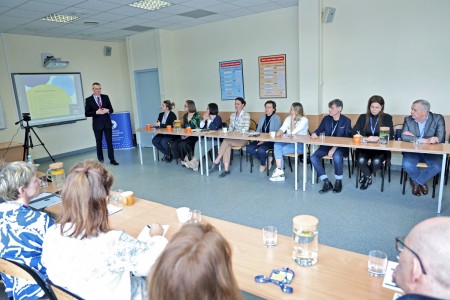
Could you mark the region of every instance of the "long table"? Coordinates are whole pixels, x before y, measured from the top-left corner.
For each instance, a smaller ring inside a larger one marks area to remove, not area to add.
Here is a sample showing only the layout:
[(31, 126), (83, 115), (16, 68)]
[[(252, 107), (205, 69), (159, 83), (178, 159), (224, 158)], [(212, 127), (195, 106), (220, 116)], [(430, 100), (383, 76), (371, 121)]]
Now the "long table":
[[(413, 143), (400, 141), (389, 141), (385, 146), (378, 143), (366, 143), (354, 144), (352, 138), (340, 137), (331, 137), (327, 136), (323, 139), (319, 138), (314, 139), (309, 136), (298, 136), (300, 135), (288, 136), (284, 135), (280, 137), (271, 138), (268, 133), (262, 133), (258, 136), (252, 136), (248, 134), (243, 134), (236, 132), (229, 132), (225, 135), (220, 131), (209, 131), (207, 132), (195, 132), (186, 135), (193, 136), (198, 136), (199, 142), (200, 155), (202, 156), (201, 137), (204, 137), (205, 153), (207, 152), (206, 148), (207, 138), (216, 139), (223, 138), (256, 141), (295, 143), (295, 172), (294, 189), (298, 190), (298, 154), (297, 143), (303, 143), (306, 149), (307, 145), (312, 145), (313, 147), (322, 145), (362, 149), (367, 149), (388, 151), (397, 152), (405, 152), (422, 153), (442, 155), (441, 174), (445, 174), (445, 170), (447, 157), (450, 153), (450, 144), (441, 143), (437, 144), (421, 144), (416, 148)], [(444, 176), (440, 176), (437, 213), (441, 213), (444, 180)], [(139, 129), (136, 131), (140, 134), (144, 132), (178, 135), (186, 133), (169, 132), (165, 129), (158, 129), (154, 131), (147, 131), (143, 129)], [(307, 168), (305, 162), (303, 165), (303, 176), (302, 180), (303, 186), (303, 191), (306, 191)], [(201, 175), (203, 175), (203, 163), (201, 158), (200, 161)], [(140, 156), (142, 165), (142, 152), (140, 144), (139, 146)], [(208, 161), (206, 158), (206, 173), (208, 176)], [(311, 179), (314, 185), (314, 169)], [(156, 159), (154, 151), (154, 159)]]
[[(382, 288), (382, 279), (369, 276), (367, 269), (368, 256), (323, 245), (319, 245), (319, 254), (318, 263), (311, 267), (302, 267), (293, 262), (291, 255), (293, 243), (291, 237), (278, 235), (278, 245), (274, 248), (264, 248), (262, 241), (262, 234), (261, 230), (209, 217), (203, 216), (202, 221), (210, 223), (216, 227), (231, 245), (233, 254), (233, 269), (240, 288), (245, 291), (266, 299), (392, 299), (394, 292), (388, 289)], [(122, 229), (132, 236), (137, 237), (142, 229), (148, 224), (157, 223), (170, 225), (167, 235), (169, 240), (181, 226), (178, 222), (175, 208), (153, 202), (140, 199), (136, 199), (136, 203), (132, 206), (125, 206), (123, 210), (110, 216), (110, 223), (114, 229)], [(254, 279), (255, 275), (264, 275), (269, 276), (272, 269), (287, 267), (292, 269), (296, 275), (291, 284), (294, 289), (293, 294), (286, 294), (273, 284), (266, 284), (256, 283)], [(61, 206), (57, 205), (46, 210), (57, 215)]]
[[(296, 136), (295, 139), (305, 144), (310, 144), (314, 146), (318, 146), (322, 145), (327, 146), (333, 146), (350, 148), (363, 149), (380, 150), (384, 151), (401, 152), (424, 153), (431, 154), (442, 155), (441, 173), (439, 187), (438, 206), (437, 211), (438, 215), (441, 211), (445, 170), (447, 157), (450, 153), (450, 144), (441, 143), (437, 144), (419, 144), (418, 148), (412, 142), (396, 141), (390, 141), (385, 145), (377, 143), (366, 143), (354, 144), (352, 138), (338, 137), (332, 137), (326, 136), (323, 140), (319, 138), (314, 139), (309, 136)], [(306, 167), (303, 174), (304, 178), (307, 176), (306, 171)], [(312, 184), (314, 184), (314, 172), (312, 176)]]

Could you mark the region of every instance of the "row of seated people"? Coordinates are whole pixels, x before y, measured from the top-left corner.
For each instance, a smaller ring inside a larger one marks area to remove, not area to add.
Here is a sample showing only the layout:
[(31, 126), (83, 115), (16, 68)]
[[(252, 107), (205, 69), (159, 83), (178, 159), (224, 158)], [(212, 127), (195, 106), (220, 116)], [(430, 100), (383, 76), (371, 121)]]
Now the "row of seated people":
[[(99, 161), (86, 161), (77, 164), (71, 168), (61, 194), (62, 202), (61, 212), (55, 220), (46, 213), (29, 208), (30, 201), (39, 194), (39, 180), (35, 175), (33, 167), (25, 162), (15, 162), (7, 164), (0, 172), (0, 195), (6, 201), (0, 205), (0, 257), (32, 268), (44, 281), (48, 279), (58, 286), (62, 287), (84, 299), (180, 299), (180, 293), (190, 295), (184, 299), (241, 299), (240, 292), (232, 270), (231, 249), (227, 241), (209, 224), (189, 224), (184, 226), (174, 235), (169, 244), (166, 238), (162, 236), (163, 230), (160, 224), (152, 224), (149, 241), (140, 241), (121, 230), (113, 230), (109, 224), (107, 205), (109, 193), (114, 180), (112, 173)], [(45, 293), (37, 284), (1, 273), (8, 297), (16, 299), (40, 299)]]
[[(349, 137), (358, 133), (366, 137), (368, 142), (378, 142), (381, 127), (389, 127), (390, 140), (394, 138), (394, 128), (391, 114), (384, 113), (385, 101), (381, 96), (375, 95), (368, 100), (366, 113), (360, 115), (354, 127), (351, 127), (351, 120), (342, 114), (343, 102), (337, 98), (329, 102), (329, 115), (325, 116), (316, 130), (312, 132), (311, 137), (316, 138), (322, 133), (326, 136)], [(222, 159), (224, 169), (218, 177), (222, 178), (230, 174), (230, 160), (233, 147), (246, 147), (247, 153), (260, 160), (260, 172), (264, 172), (266, 168), (266, 162), (271, 167), (271, 157), (267, 158), (267, 150), (273, 149), (276, 162), (276, 167), (270, 179), (272, 181), (285, 181), (283, 156), (294, 153), (294, 143), (250, 142), (244, 140), (230, 139), (225, 138), (222, 142), (219, 152), (209, 171), (216, 172)], [(421, 143), (445, 143), (445, 121), (442, 115), (430, 112), (430, 103), (425, 100), (415, 100), (411, 108), (411, 115), (405, 118), (400, 138), (405, 141), (413, 141), (415, 137)], [(342, 191), (343, 168), (343, 159), (349, 155), (349, 149), (345, 147), (320, 146), (311, 157), (311, 162), (324, 186), (319, 192), (324, 193), (331, 191), (338, 193)], [(264, 133), (276, 132), (276, 136), (289, 135), (307, 135), (309, 131), (309, 123), (301, 103), (295, 101), (290, 108), (289, 115), (281, 126), (281, 120), (276, 114), (276, 103), (270, 100), (265, 103), (265, 113), (260, 117), (256, 131)], [(403, 153), (403, 167), (409, 176), (413, 195), (419, 196), (428, 193), (427, 181), (435, 176), (440, 170), (442, 157), (438, 155), (411, 153)], [(157, 149), (164, 153), (164, 160), (169, 161), (173, 158), (183, 158), (182, 165), (198, 171), (199, 162), (193, 154), (197, 137), (189, 137), (157, 134), (153, 139), (153, 143)], [(373, 174), (379, 170), (390, 153), (386, 151), (378, 150), (356, 149), (356, 156), (357, 164), (362, 174), (359, 181), (361, 190), (365, 190), (371, 185)], [(186, 113), (183, 117), (183, 127), (189, 126), (193, 128), (208, 128), (214, 130), (220, 129), (222, 125), (217, 104), (209, 103), (202, 119), (196, 111), (195, 104), (193, 100), (187, 100), (185, 104)], [(246, 102), (243, 98), (239, 97), (235, 101), (235, 111), (230, 117), (229, 131), (236, 131), (249, 130), (250, 124), (250, 114), (244, 110)], [(162, 111), (155, 125), (164, 128), (177, 118), (171, 110), (174, 104), (169, 101), (164, 101), (161, 106)], [(320, 160), (325, 156), (333, 158), (335, 184), (331, 183)], [(302, 143), (297, 143), (298, 154), (305, 152)], [(420, 162), (424, 162), (428, 166), (422, 169), (416, 165)], [(172, 151), (168, 148), (171, 141)]]
[[(208, 224), (186, 224), (173, 237), (169, 243), (162, 235), (163, 231), (159, 224), (152, 224), (149, 242), (140, 241), (119, 230), (113, 230), (109, 225), (107, 207), (108, 197), (113, 181), (113, 176), (101, 162), (86, 161), (72, 166), (62, 191), (62, 212), (56, 221), (43, 212), (32, 210), (29, 206), (30, 200), (39, 193), (39, 180), (35, 175), (32, 166), (24, 162), (16, 162), (6, 165), (0, 172), (0, 194), (6, 201), (0, 205), (0, 257), (30, 267), (43, 279), (49, 278), (53, 283), (66, 289), (84, 299), (134, 299), (171, 300), (242, 299), (232, 267), (231, 247), (221, 234)], [(450, 295), (448, 280), (450, 276), (450, 217), (438, 217), (423, 221), (414, 227), (406, 238), (396, 238), (396, 247), (399, 253), (399, 264), (392, 279), (407, 293), (401, 299), (448, 299)], [(45, 293), (38, 285), (2, 273), (7, 295), (16, 299), (39, 299)]]

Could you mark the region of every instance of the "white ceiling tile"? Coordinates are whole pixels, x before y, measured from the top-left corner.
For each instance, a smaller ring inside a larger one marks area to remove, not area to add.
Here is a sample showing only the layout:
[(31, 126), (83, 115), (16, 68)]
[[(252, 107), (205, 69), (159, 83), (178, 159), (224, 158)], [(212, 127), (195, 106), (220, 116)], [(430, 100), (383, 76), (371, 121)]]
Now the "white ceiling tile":
[(236, 10), (224, 12), (223, 14), (232, 17), (232, 18), (239, 17), (247, 15), (254, 14), (255, 12), (251, 10), (245, 8), (241, 8)]
[(236, 0), (238, 1), (233, 1), (229, 3), (231, 4), (242, 7), (252, 8), (252, 7), (267, 3), (271, 2), (271, 0)]
[(172, 5), (174, 6), (165, 7), (156, 11), (168, 14), (176, 14), (188, 12), (194, 10), (192, 9), (194, 8), (183, 5)]
[(8, 11), (4, 13), (3, 13), (1, 18), (3, 18), (3, 16), (17, 17), (22, 18), (28, 18), (34, 20), (36, 20), (46, 16), (49, 14), (34, 11), (30, 10), (26, 10), (17, 8), (13, 8)]
[(222, 3), (217, 5), (209, 6), (206, 8), (205, 8), (206, 10), (218, 13), (226, 12), (227, 11), (239, 9), (241, 7), (239, 7), (235, 5), (226, 3)]
[(165, 26), (172, 24), (172, 23), (164, 21), (165, 20), (154, 20), (152, 21), (141, 23), (138, 25), (144, 26), (156, 28), (161, 28)]
[(103, 12), (120, 7), (121, 5), (114, 3), (96, 0), (88, 0), (86, 1), (81, 3), (74, 6), (74, 8), (79, 8), (87, 10), (93, 10), (101, 12)]
[(96, 14), (89, 16), (89, 20), (94, 21), (104, 21), (103, 23), (114, 21), (116, 21), (122, 19), (126, 16), (105, 12), (103, 13)]
[(3, 6), (0, 5), (0, 14), (12, 9), (11, 7)]
[(30, 22), (30, 19), (25, 18), (16, 16), (12, 17), (13, 16), (3, 15), (5, 14), (1, 15), (0, 22), (5, 23), (9, 23), (15, 25), (26, 24)]
[(171, 16), (171, 14), (167, 14), (162, 12), (158, 10), (159, 11), (149, 11), (143, 14), (137, 15), (136, 18), (148, 20), (159, 20), (165, 18), (166, 18), (169, 16)]
[(65, 5), (53, 4), (37, 1), (30, 1), (21, 5), (19, 8), (28, 10), (32, 10), (37, 12), (41, 12), (46, 14), (50, 14), (66, 8), (66, 6)]
[(281, 6), (275, 3), (265, 3), (267, 4), (263, 4), (252, 7), (251, 9), (258, 12), (262, 12), (279, 9), (282, 8)]
[(141, 9), (133, 7), (127, 6), (121, 6), (121, 7), (109, 10), (108, 12), (112, 13), (117, 14), (128, 16), (133, 16), (141, 14), (148, 12), (148, 10)]
[(44, 2), (54, 4), (60, 4), (64, 3), (65, 6), (69, 6), (76, 5), (83, 2), (86, 2), (86, 0), (42, 0), (42, 2)]
[(2, 0), (1, 3), (2, 6), (10, 7), (14, 7), (19, 6), (24, 3), (28, 1), (29, 0)]
[(105, 2), (109, 2), (123, 5), (127, 5), (131, 3), (135, 2), (135, 0), (104, 0)]
[(184, 2), (183, 5), (197, 9), (203, 9), (207, 10), (206, 7), (214, 5), (223, 4), (223, 2), (218, 0), (189, 0), (191, 1)]

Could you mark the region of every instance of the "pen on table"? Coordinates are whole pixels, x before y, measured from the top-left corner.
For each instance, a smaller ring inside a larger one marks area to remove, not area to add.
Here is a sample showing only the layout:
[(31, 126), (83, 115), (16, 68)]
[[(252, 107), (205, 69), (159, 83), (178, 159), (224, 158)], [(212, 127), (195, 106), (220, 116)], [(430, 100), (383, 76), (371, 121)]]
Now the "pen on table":
[(147, 225), (147, 226), (150, 230), (152, 228), (151, 225)]

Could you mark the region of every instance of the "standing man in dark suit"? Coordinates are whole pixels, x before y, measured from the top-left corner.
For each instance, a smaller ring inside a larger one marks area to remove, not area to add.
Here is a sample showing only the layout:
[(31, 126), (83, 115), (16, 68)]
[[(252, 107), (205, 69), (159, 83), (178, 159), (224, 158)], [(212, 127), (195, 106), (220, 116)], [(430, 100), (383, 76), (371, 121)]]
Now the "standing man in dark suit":
[(114, 112), (109, 98), (107, 95), (101, 94), (101, 85), (96, 82), (92, 84), (93, 95), (87, 98), (85, 102), (85, 117), (92, 117), (93, 122), (92, 123), (96, 141), (97, 156), (99, 161), (103, 163), (104, 162), (102, 144), (103, 132), (105, 135), (108, 151), (108, 157), (112, 165), (119, 165), (119, 163), (115, 160), (112, 142), (112, 124), (110, 114)]
[[(411, 109), (411, 115), (404, 119), (402, 131), (402, 141), (415, 141), (420, 144), (434, 144), (445, 143), (445, 121), (442, 115), (430, 112), (431, 107), (429, 102), (425, 100), (417, 100), (413, 102)], [(441, 155), (422, 153), (415, 153), (405, 152), (403, 155), (403, 161), (402, 165), (404, 169), (410, 177), (410, 183), (412, 187), (412, 194), (416, 196), (425, 195), (428, 193), (428, 187), (426, 182), (432, 178), (441, 171), (442, 157)], [(425, 168), (420, 168), (416, 166), (420, 162), (424, 162), (428, 166)]]
[[(319, 177), (323, 182), (323, 186), (319, 193), (322, 194), (331, 190), (335, 193), (339, 193), (342, 189), (343, 167), (343, 159), (349, 155), (349, 148), (342, 147), (320, 146), (311, 157), (311, 161)], [(329, 108), (329, 115), (323, 118), (318, 128), (312, 133), (311, 138), (317, 138), (320, 133), (324, 132), (325, 136), (344, 137), (349, 137), (351, 129), (351, 120), (347, 117), (341, 114), (343, 107), (343, 101), (336, 99), (329, 102), (328, 106)], [(334, 187), (329, 180), (321, 161), (322, 157), (327, 155), (333, 158), (335, 173), (335, 179), (336, 179)]]

